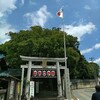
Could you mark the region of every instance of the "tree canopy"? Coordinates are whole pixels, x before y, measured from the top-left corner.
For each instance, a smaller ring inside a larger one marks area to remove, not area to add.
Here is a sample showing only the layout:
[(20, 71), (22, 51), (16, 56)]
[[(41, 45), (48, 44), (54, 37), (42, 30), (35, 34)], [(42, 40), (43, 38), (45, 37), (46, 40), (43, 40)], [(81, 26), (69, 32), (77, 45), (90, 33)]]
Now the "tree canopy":
[(0, 45), (0, 51), (2, 51), (6, 53), (6, 60), (10, 67), (15, 68), (19, 68), (21, 64), (20, 54), (21, 55), (27, 56), (40, 57), (53, 57), (55, 58), (62, 57), (63, 59), (64, 55), (64, 42), (63, 38), (64, 34), (66, 34), (65, 39), (66, 37), (66, 50), (67, 54), (66, 54), (68, 58), (68, 66), (70, 73), (70, 77), (73, 78), (93, 78), (98, 75), (98, 65), (94, 63), (90, 63), (87, 61), (86, 60), (83, 55), (82, 56), (78, 48), (79, 46), (79, 42), (77, 39), (77, 37), (74, 37), (60, 30), (60, 28), (58, 28), (46, 29), (39, 26), (33, 26), (28, 30), (20, 30), (20, 31), (16, 33), (17, 32), (9, 32), (9, 34), (8, 34), (11, 38), (11, 40)]

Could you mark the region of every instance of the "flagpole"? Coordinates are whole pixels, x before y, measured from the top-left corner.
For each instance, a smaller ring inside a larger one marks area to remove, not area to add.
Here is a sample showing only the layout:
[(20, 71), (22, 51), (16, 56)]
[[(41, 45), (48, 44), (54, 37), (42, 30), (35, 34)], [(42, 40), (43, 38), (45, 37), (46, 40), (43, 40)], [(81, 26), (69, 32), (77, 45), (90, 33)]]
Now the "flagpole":
[(67, 68), (66, 56), (66, 42), (65, 38), (66, 34), (64, 32), (64, 18), (63, 13), (63, 9), (62, 6), (58, 12), (57, 13), (57, 17), (58, 15), (61, 19), (62, 17), (62, 28), (64, 36), (64, 55), (65, 61), (65, 65)]
[[(66, 92), (66, 95), (65, 95), (67, 99), (69, 99), (70, 100), (71, 98), (70, 85), (69, 72), (69, 70), (67, 66), (67, 62), (66, 51), (66, 33), (64, 31), (64, 16), (63, 14), (62, 23), (62, 27), (64, 39), (64, 50), (65, 64), (65, 68), (66, 66), (65, 71), (65, 83), (66, 85), (65, 86), (66, 90), (65, 88)], [(67, 78), (66, 79), (66, 77), (67, 77)]]
[(64, 35), (63, 33), (64, 38), (63, 36), (64, 40), (64, 53), (65, 61), (65, 65), (67, 68), (66, 56), (66, 38), (65, 40), (66, 36), (66, 35), (64, 31), (64, 19), (62, 19), (62, 28)]
[(64, 79), (65, 83), (64, 84), (65, 88), (63, 88), (63, 95), (65, 95), (65, 98), (71, 100), (71, 96), (70, 85), (69, 73), (69, 69), (67, 67), (67, 63), (66, 50), (66, 33), (64, 31), (64, 22), (63, 9), (61, 8), (57, 13), (57, 17), (58, 15), (61, 19), (62, 17), (62, 28), (64, 41), (64, 52), (65, 64), (64, 75)]

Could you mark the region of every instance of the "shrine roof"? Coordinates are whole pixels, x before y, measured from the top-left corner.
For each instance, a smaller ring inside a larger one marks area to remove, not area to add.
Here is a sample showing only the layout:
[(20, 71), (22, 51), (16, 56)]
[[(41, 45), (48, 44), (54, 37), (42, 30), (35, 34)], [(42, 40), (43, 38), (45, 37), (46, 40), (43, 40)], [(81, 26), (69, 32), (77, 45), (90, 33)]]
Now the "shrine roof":
[(0, 78), (4, 77), (7, 78), (11, 78), (19, 80), (17, 77), (21, 76), (21, 70), (19, 69), (9, 69), (5, 71), (0, 71)]

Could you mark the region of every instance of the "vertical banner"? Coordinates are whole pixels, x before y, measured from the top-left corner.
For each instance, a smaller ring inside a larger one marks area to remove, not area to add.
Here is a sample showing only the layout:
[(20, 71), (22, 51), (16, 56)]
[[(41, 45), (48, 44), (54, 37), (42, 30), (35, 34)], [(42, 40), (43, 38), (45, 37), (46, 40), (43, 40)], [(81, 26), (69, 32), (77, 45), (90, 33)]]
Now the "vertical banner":
[(30, 97), (34, 97), (34, 88), (35, 84), (34, 86), (34, 81), (30, 81)]
[(19, 81), (17, 85), (17, 91), (19, 95), (20, 93), (20, 87), (21, 85)]

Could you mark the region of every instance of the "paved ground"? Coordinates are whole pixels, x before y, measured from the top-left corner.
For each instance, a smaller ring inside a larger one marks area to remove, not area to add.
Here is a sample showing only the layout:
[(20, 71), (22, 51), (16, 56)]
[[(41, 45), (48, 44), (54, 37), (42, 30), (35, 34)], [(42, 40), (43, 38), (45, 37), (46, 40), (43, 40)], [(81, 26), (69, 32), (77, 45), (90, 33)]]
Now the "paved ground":
[[(75, 99), (73, 98), (74, 100), (91, 100), (91, 97), (92, 95), (95, 92), (95, 89), (94, 88), (77, 89), (72, 91), (72, 93), (74, 95), (74, 97), (76, 97), (77, 99)], [(41, 91), (41, 93), (39, 95), (37, 95), (37, 98), (35, 100), (58, 100), (56, 97), (57, 97), (57, 92), (51, 92), (51, 91)], [(50, 98), (49, 98), (50, 95)], [(60, 99), (63, 100), (63, 99)], [(37, 98), (38, 98), (38, 99)]]
[(86, 88), (84, 89), (80, 89), (74, 90), (72, 91), (73, 95), (78, 99), (76, 100), (91, 100), (91, 98), (92, 94), (96, 91), (95, 90), (94, 88)]

